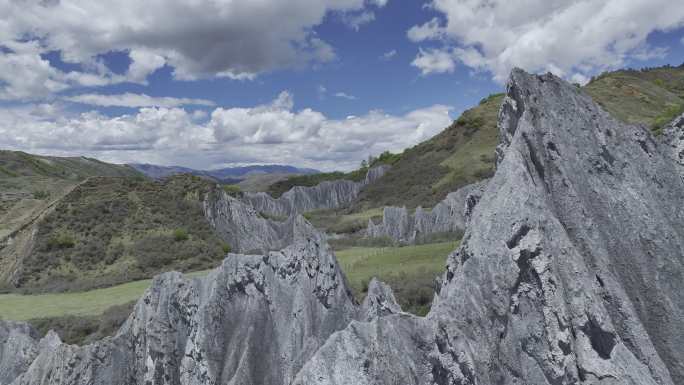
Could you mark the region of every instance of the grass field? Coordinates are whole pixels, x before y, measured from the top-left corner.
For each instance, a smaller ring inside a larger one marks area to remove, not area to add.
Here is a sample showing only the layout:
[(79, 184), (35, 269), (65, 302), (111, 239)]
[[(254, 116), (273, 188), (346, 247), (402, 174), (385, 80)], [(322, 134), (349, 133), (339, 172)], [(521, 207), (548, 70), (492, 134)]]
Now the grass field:
[[(420, 305), (420, 298), (413, 298), (421, 293), (431, 301), (434, 279), (444, 271), (446, 256), (457, 247), (458, 241), (413, 246), (397, 247), (353, 247), (335, 252), (355, 294), (362, 300), (367, 284), (373, 276), (390, 284), (396, 292), (399, 302), (409, 311), (420, 313), (426, 310), (425, 304)], [(50, 318), (68, 316), (98, 316), (111, 307), (125, 304), (138, 299), (151, 284), (151, 280), (141, 280), (107, 288), (78, 292), (31, 295), (9, 294), (0, 295), (0, 319), (20, 321), (41, 318)], [(201, 276), (207, 274), (208, 270), (186, 274), (190, 276)]]
[[(107, 288), (81, 292), (31, 295), (8, 294), (0, 295), (0, 319), (21, 321), (39, 318), (49, 318), (65, 316), (96, 316), (101, 314), (110, 307), (125, 304), (138, 299), (151, 284), (151, 280), (141, 280)], [(192, 277), (206, 275), (208, 270), (185, 274)]]
[(423, 316), (429, 310), (435, 287), (435, 278), (444, 272), (447, 255), (458, 247), (459, 242), (455, 241), (402, 247), (354, 247), (336, 251), (337, 257), (357, 298), (361, 301), (366, 292), (368, 283), (374, 276), (389, 284), (392, 288), (398, 301), (404, 310)]

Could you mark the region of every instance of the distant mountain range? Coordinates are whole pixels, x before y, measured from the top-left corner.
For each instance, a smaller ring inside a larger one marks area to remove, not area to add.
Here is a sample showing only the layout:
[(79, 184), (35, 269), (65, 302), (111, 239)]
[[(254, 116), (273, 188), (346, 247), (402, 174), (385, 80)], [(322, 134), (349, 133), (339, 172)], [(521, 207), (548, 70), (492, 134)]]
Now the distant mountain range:
[(287, 165), (256, 165), (236, 167), (230, 167), (212, 170), (199, 170), (178, 166), (163, 166), (148, 164), (129, 164), (129, 166), (146, 175), (152, 178), (158, 179), (177, 174), (189, 174), (213, 178), (223, 183), (237, 183), (249, 177), (258, 175), (279, 174), (315, 174), (320, 172), (319, 170), (307, 168), (299, 168)]

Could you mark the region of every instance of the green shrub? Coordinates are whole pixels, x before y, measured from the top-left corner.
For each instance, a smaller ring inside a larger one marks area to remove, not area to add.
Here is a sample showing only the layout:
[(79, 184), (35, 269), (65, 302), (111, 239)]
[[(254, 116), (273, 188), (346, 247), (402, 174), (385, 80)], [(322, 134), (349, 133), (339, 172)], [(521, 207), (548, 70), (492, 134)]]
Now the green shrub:
[(666, 110), (662, 114), (655, 118), (654, 124), (652, 126), (652, 130), (655, 135), (660, 135), (665, 126), (668, 124), (678, 116), (684, 112), (684, 105), (678, 105), (670, 104)]
[(188, 232), (184, 229), (175, 229), (173, 233), (173, 237), (176, 242), (180, 242), (188, 240), (189, 238)]
[(229, 244), (225, 243), (222, 246), (222, 250), (224, 254), (230, 253), (232, 250), (231, 246)]
[(72, 248), (75, 246), (76, 242), (72, 235), (64, 231), (60, 231), (48, 240), (47, 247), (48, 245), (48, 250), (65, 249)]
[(230, 185), (222, 185), (223, 190), (229, 195), (234, 196), (240, 196), (242, 193), (240, 186), (232, 184)]
[(34, 199), (43, 200), (49, 198), (50, 194), (48, 191), (40, 190), (36, 191), (33, 194)]

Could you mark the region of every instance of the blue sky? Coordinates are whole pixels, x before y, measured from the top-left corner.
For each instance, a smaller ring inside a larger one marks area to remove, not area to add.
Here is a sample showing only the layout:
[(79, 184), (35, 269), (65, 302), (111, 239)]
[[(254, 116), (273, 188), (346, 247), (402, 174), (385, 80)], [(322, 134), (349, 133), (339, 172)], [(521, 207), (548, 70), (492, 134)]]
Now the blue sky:
[(569, 80), (584, 83), (594, 74), (615, 68), (684, 64), (684, 11), (664, 1), (612, 0), (522, 0), (518, 2), (465, 0), (406, 1), (390, 0), (322, 0), (205, 2), (120, 0), (98, 4), (84, 0), (63, 0), (59, 2), (11, 1), (0, 4), (0, 82), (0, 147), (46, 154), (94, 156), (112, 162), (139, 162), (207, 168), (241, 164), (284, 163), (322, 169), (352, 169), (361, 159), (385, 150), (398, 151), (435, 135), (461, 112), (489, 94), (502, 91), (508, 71), (515, 65), (532, 72), (550, 71)]

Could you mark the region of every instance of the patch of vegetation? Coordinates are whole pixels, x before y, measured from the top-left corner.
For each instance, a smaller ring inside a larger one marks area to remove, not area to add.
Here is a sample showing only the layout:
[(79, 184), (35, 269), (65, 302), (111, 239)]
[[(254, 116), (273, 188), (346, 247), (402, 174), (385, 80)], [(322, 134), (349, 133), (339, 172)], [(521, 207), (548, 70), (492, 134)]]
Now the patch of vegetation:
[(266, 192), (272, 196), (277, 198), (295, 186), (315, 186), (325, 181), (343, 180), (360, 181), (364, 179), (368, 169), (366, 167), (348, 173), (340, 172), (335, 172), (301, 175), (291, 176), (284, 180), (276, 182), (269, 186)]
[[(24, 321), (34, 319), (59, 318), (68, 316), (85, 317), (99, 317), (111, 307), (124, 305), (133, 301), (137, 301), (140, 297), (149, 287), (152, 281), (147, 279), (127, 283), (105, 288), (79, 292), (53, 293), (30, 295), (25, 295), (14, 293), (0, 295), (0, 313), (5, 320)], [(189, 277), (205, 276), (209, 272), (205, 270), (186, 274)]]
[(133, 311), (135, 302), (133, 301), (125, 304), (113, 306), (104, 311), (103, 315), (95, 316), (75, 316), (71, 315), (49, 318), (38, 318), (26, 321), (30, 324), (43, 336), (51, 329), (57, 333), (62, 341), (68, 344), (83, 345), (90, 343), (115, 334)]
[(643, 124), (653, 129), (656, 134), (680, 112), (684, 111), (684, 66), (675, 67), (669, 66), (654, 68), (647, 68), (640, 70), (629, 69), (605, 73), (592, 79), (583, 89), (590, 94), (594, 100), (615, 117), (625, 122)]
[(201, 199), (214, 188), (212, 183), (190, 175), (179, 175), (159, 182), (134, 178), (94, 177), (81, 184), (61, 200), (51, 213), (39, 223), (34, 248), (24, 262), (24, 267), (19, 280), (19, 288), (28, 292), (45, 291), (83, 290), (145, 278), (163, 271), (174, 270), (189, 271), (206, 269), (218, 265), (224, 256), (224, 242), (217, 237), (204, 217)]
[(20, 175), (4, 167), (0, 166), (0, 174), (4, 174), (5, 176), (12, 177), (17, 177)]
[(684, 104), (680, 105), (671, 105), (660, 115), (655, 118), (652, 128), (653, 132), (657, 135), (661, 135), (663, 130), (667, 124), (671, 123), (675, 118), (684, 113)]
[(46, 244), (46, 251), (50, 251), (55, 250), (72, 248), (75, 246), (76, 242), (73, 236), (68, 233), (63, 231), (59, 231), (51, 237), (48, 240)]
[(179, 242), (185, 241), (189, 239), (189, 237), (188, 232), (184, 229), (175, 229), (173, 235), (174, 241)]
[(38, 191), (34, 191), (33, 195), (34, 199), (43, 200), (48, 199), (50, 196), (50, 192), (45, 190), (36, 190)]
[(503, 95), (496, 94), (482, 100), (479, 105), (465, 112), (449, 127), (431, 139), (406, 150), (395, 161), (392, 167), (384, 176), (361, 192), (355, 211), (360, 211), (384, 206), (431, 207), (443, 199), (449, 193), (467, 184), (475, 182), (492, 175), (494, 168), (494, 149), (498, 141), (498, 132), (496, 127), (498, 111)]
[(436, 287), (436, 278), (444, 272), (447, 255), (458, 247), (458, 242), (446, 242), (414, 246), (396, 247), (354, 247), (336, 251), (337, 257), (357, 298), (361, 301), (367, 292), (368, 283), (374, 276), (391, 286), (399, 303), (405, 311), (420, 315), (426, 314), (430, 307)]
[(221, 186), (224, 191), (229, 195), (234, 197), (238, 197), (242, 195), (242, 192), (241, 187), (235, 184), (226, 184)]
[(34, 155), (19, 151), (10, 151), (0, 150), (0, 177), (4, 175), (12, 177), (25, 176), (37, 176), (77, 180), (81, 180), (91, 176), (126, 176), (131, 177), (144, 178), (144, 176), (129, 166), (109, 164), (94, 159), (82, 157), (58, 157)]
[(366, 228), (369, 219), (377, 220), (382, 218), (382, 209), (377, 208), (355, 213), (351, 213), (344, 209), (318, 210), (310, 212), (304, 213), (304, 217), (312, 223), (316, 227), (328, 233), (345, 234), (353, 233)]

